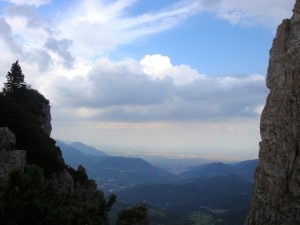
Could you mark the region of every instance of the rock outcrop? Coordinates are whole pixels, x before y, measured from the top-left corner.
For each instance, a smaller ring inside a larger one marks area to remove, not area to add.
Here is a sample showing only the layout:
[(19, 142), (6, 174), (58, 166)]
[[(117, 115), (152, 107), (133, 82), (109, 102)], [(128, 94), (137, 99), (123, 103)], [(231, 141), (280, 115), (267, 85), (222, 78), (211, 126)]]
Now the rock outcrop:
[(13, 133), (6, 127), (0, 127), (0, 151), (5, 150), (11, 150), (15, 149), (16, 143), (16, 139)]
[(294, 9), (294, 14), (291, 19), (284, 20), (277, 30), (277, 34), (270, 52), (270, 57), (267, 78), (267, 86), (270, 90), (265, 107), (262, 113), (260, 126), (261, 137), (259, 157), (260, 161), (255, 174), (255, 181), (250, 210), (246, 219), (245, 225), (300, 225), (300, 0), (297, 0)]
[(41, 123), (41, 127), (45, 134), (49, 137), (50, 137), (52, 129), (51, 122), (51, 116), (50, 107), (49, 103), (44, 103), (42, 107), (42, 112), (40, 116), (39, 115), (39, 119)]
[(127, 209), (123, 209), (118, 216), (117, 220), (116, 225), (149, 225), (149, 221), (148, 210), (147, 206), (144, 204), (142, 204), (142, 205)]
[(26, 165), (26, 152), (22, 150), (14, 150), (16, 144), (16, 140), (14, 135), (9, 129), (5, 127), (1, 127), (0, 130), (0, 185), (1, 185), (6, 182), (5, 181), (10, 173), (17, 170), (23, 172)]

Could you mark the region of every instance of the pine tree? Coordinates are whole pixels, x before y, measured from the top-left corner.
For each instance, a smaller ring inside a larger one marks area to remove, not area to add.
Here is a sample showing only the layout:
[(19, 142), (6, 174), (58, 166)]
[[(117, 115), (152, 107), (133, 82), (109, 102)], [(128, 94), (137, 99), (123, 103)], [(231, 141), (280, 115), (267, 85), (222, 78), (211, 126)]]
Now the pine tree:
[(11, 69), (6, 75), (7, 81), (8, 82), (4, 83), (3, 94), (13, 94), (17, 92), (18, 90), (26, 88), (26, 84), (24, 80), (24, 75), (22, 72), (22, 70), (17, 60), (16, 62), (12, 64)]

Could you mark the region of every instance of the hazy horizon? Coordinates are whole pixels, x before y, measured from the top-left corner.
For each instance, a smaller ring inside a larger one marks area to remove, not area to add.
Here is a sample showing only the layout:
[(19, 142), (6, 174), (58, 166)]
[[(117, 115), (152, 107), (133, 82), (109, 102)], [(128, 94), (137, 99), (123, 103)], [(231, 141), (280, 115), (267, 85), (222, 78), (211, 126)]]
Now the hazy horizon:
[(125, 147), (99, 146), (90, 144), (79, 140), (69, 140), (55, 139), (69, 145), (77, 142), (81, 143), (105, 153), (109, 156), (134, 157), (142, 158), (148, 161), (149, 159), (153, 160), (157, 159), (183, 160), (189, 160), (197, 162), (201, 161), (206, 162), (213, 162), (217, 161), (230, 163), (231, 162), (248, 161), (246, 160), (258, 159), (258, 156), (253, 156), (253, 157), (246, 155), (234, 155), (229, 152), (221, 155), (219, 155), (213, 152), (212, 154), (207, 154), (207, 151), (200, 152), (202, 151), (189, 150), (187, 149), (184, 151), (177, 151), (175, 152), (173, 148), (171, 149), (159, 149), (143, 148), (131, 147), (133, 148)]

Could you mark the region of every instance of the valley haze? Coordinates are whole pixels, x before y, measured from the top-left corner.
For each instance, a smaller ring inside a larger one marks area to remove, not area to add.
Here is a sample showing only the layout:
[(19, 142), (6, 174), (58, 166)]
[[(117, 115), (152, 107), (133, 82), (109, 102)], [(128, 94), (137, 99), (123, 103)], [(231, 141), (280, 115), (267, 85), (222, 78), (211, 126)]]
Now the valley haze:
[(120, 0), (108, 1), (102, 0), (70, 1), (48, 0), (0, 0), (0, 75), (0, 83), (4, 83), (8, 65), (19, 59), (26, 81), (50, 100), (52, 116), (53, 138), (63, 140), (78, 140), (109, 152), (141, 155), (236, 160), (250, 159), (258, 157), (259, 127), (259, 119), (268, 91), (265, 85), (265, 77), (268, 63), (269, 52), (276, 28), (282, 20), (291, 16), (294, 0), (221, 0), (217, 1), (197, 0), (169, 0), (165, 1), (135, 0)]

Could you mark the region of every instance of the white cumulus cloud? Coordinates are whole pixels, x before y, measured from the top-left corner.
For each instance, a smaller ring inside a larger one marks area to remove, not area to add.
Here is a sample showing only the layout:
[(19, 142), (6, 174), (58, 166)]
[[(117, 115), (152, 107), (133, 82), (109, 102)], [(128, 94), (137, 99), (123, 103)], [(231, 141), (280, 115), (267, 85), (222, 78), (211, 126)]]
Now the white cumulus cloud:
[(181, 65), (173, 66), (169, 57), (167, 56), (163, 56), (159, 54), (155, 54), (157, 55), (146, 55), (140, 62), (142, 66), (144, 73), (154, 79), (162, 79), (166, 77), (171, 77), (174, 83), (174, 84), (178, 86), (187, 84), (192, 82), (195, 80), (205, 76), (206, 75), (203, 75), (199, 74), (199, 72), (187, 65)]

